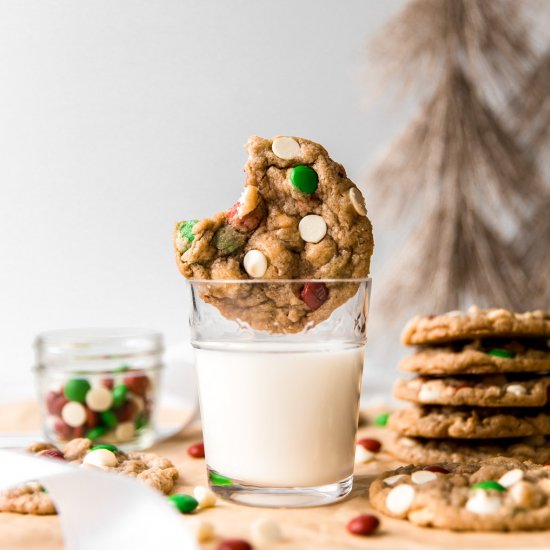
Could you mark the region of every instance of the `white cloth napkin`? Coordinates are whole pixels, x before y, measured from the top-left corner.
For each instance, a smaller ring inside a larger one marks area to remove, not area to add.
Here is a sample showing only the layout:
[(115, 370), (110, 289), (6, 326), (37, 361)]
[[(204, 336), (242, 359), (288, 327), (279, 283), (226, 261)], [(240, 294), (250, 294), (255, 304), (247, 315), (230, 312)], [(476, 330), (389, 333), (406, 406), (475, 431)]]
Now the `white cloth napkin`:
[(29, 481), (38, 480), (48, 491), (59, 512), (66, 550), (104, 550), (108, 548), (130, 548), (134, 550), (151, 550), (155, 548), (166, 550), (197, 550), (197, 544), (177, 512), (165, 497), (141, 482), (130, 478), (97, 470), (86, 469), (54, 459), (48, 459), (14, 451), (0, 450), (0, 491)]

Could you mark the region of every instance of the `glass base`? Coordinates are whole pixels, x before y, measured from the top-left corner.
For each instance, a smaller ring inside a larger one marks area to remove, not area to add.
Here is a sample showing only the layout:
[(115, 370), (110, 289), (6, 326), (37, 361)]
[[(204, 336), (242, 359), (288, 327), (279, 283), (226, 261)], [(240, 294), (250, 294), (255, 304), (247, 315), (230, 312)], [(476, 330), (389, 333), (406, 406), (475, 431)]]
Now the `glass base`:
[(287, 508), (313, 507), (331, 504), (344, 498), (351, 492), (353, 484), (353, 475), (333, 484), (311, 487), (301, 487), (273, 488), (253, 485), (226, 477), (207, 467), (210, 487), (219, 497), (239, 504), (256, 507)]

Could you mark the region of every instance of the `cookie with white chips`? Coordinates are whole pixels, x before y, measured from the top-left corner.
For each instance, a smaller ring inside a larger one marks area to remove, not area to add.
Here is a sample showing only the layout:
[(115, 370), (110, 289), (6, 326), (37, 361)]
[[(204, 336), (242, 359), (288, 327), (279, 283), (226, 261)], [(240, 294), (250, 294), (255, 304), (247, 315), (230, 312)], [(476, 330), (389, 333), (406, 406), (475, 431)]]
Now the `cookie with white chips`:
[(299, 283), (292, 285), (201, 285), (201, 298), (217, 307), (225, 317), (246, 322), (256, 329), (278, 332), (294, 332), (325, 319), (356, 292), (358, 285), (344, 282), (328, 285), (314, 280), (360, 278), (368, 276), (373, 248), (372, 228), (362, 194), (348, 177), (342, 165), (332, 160), (321, 145), (299, 137), (276, 137), (271, 140), (252, 135), (247, 144), (249, 157), (245, 166), (246, 182), (240, 198), (231, 209), (206, 219), (181, 222), (176, 225), (174, 239), (178, 269), (186, 278), (203, 280), (296, 279), (313, 281), (309, 284)]
[(550, 528), (550, 467), (512, 459), (495, 458), (476, 463), (443, 463), (426, 466), (406, 466), (382, 474), (370, 486), (370, 501), (373, 507), (389, 516), (408, 520), (416, 525), (461, 531), (505, 531), (538, 530)]

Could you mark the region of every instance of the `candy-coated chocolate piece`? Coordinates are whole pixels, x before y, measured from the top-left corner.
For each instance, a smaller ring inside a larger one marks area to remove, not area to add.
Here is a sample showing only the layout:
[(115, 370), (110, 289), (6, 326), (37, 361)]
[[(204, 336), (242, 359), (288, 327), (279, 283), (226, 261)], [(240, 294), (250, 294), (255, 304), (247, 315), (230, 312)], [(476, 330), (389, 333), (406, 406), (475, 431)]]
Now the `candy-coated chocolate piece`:
[(213, 238), (214, 245), (222, 254), (227, 255), (231, 254), (242, 248), (246, 240), (245, 236), (236, 229), (230, 225), (225, 225), (216, 232)]
[(66, 398), (70, 401), (74, 401), (84, 403), (87, 394), (91, 387), (89, 382), (85, 379), (71, 379), (66, 382), (64, 389), (64, 394)]
[(298, 142), (294, 139), (290, 137), (282, 136), (274, 139), (272, 143), (272, 150), (275, 155), (280, 158), (286, 160), (291, 160), (295, 158), (300, 155), (300, 146)]
[(168, 496), (169, 501), (178, 509), (181, 513), (186, 514), (193, 512), (197, 508), (198, 504), (197, 500), (193, 496), (186, 494), (174, 494)]
[(372, 422), (374, 425), (383, 427), (386, 426), (389, 418), (390, 414), (389, 412), (383, 412), (385, 413), (381, 413), (376, 416), (375, 417)]
[(444, 474), (448, 474), (449, 472), (450, 471), (442, 467), (434, 465), (424, 466), (423, 470), (438, 473)]
[(65, 460), (64, 454), (60, 451), (57, 449), (47, 449), (41, 451), (37, 453), (38, 456), (50, 458), (55, 459)]
[(243, 216), (239, 216), (239, 210), (241, 206), (241, 202), (236, 202), (227, 214), (228, 223), (236, 230), (243, 233), (248, 233), (256, 229), (263, 219), (265, 213), (265, 209), (262, 203), (259, 203), (257, 207), (254, 210)]
[(305, 241), (311, 243), (318, 243), (324, 238), (327, 232), (327, 225), (323, 218), (318, 215), (312, 214), (304, 217), (300, 220), (298, 228), (301, 238)]
[(189, 446), (187, 449), (187, 452), (191, 457), (196, 458), (204, 458), (205, 456), (205, 450), (203, 441)]
[(89, 408), (86, 408), (86, 427), (89, 428), (93, 428), (97, 426), (99, 424), (100, 420), (99, 413), (98, 413), (94, 411)]
[(63, 408), (68, 402), (68, 401), (64, 394), (59, 394), (51, 400), (49, 412), (54, 415), (60, 417)]
[(198, 486), (194, 488), (193, 495), (197, 501), (200, 508), (206, 508), (215, 506), (217, 502), (217, 497), (215, 493), (210, 489), (206, 487), (202, 486)]
[(511, 351), (504, 349), (498, 348), (494, 348), (488, 352), (488, 355), (504, 358), (510, 358), (510, 359), (515, 357), (515, 353)]
[(137, 417), (138, 411), (138, 407), (136, 403), (132, 400), (127, 400), (123, 405), (115, 409), (115, 413), (119, 422), (125, 422), (133, 420)]
[(137, 374), (135, 375), (128, 375), (124, 377), (124, 383), (130, 391), (136, 394), (141, 396), (145, 395), (147, 391), (150, 386), (150, 380), (146, 375), (142, 374)]
[(347, 530), (351, 533), (355, 535), (366, 536), (373, 534), (378, 528), (380, 523), (379, 519), (375, 516), (371, 514), (362, 514), (357, 516), (348, 522), (347, 526)]
[(108, 450), (114, 453), (118, 452), (119, 450), (115, 445), (109, 444), (97, 444), (99, 445), (94, 445), (91, 449), (92, 451), (97, 450), (103, 449)]
[(119, 407), (123, 405), (127, 398), (128, 388), (126, 384), (119, 384), (114, 386), (112, 390), (112, 403), (114, 407)]
[(304, 285), (300, 293), (300, 297), (304, 302), (312, 311), (317, 309), (328, 300), (329, 294), (328, 289), (324, 283), (312, 282), (306, 282)]
[(60, 418), (57, 418), (54, 423), (54, 428), (53, 428), (59, 439), (66, 441), (70, 439), (72, 434), (72, 428), (67, 424)]
[(253, 550), (252, 545), (246, 541), (242, 539), (228, 539), (221, 541), (216, 550)]
[(104, 469), (114, 467), (118, 465), (118, 460), (113, 452), (105, 448), (98, 448), (90, 451), (84, 456), (83, 463), (84, 464)]
[(372, 438), (362, 438), (357, 441), (357, 445), (360, 445), (366, 449), (374, 453), (376, 453), (380, 451), (382, 445), (380, 441), (376, 439)]
[(495, 481), (491, 480), (486, 480), (488, 481), (484, 481), (476, 483), (471, 487), (472, 492), (473, 491), (480, 489), (487, 491), (488, 490), (494, 490), (500, 492), (504, 492), (505, 488), (499, 483)]
[(245, 255), (243, 261), (244, 268), (249, 275), (254, 278), (261, 278), (265, 274), (268, 265), (267, 260), (265, 256), (261, 251), (253, 249), (248, 251)]
[(364, 217), (367, 215), (367, 211), (364, 198), (361, 192), (356, 188), (351, 188), (349, 191), (349, 195), (350, 201), (357, 214)]
[(99, 439), (106, 433), (107, 429), (106, 427), (102, 426), (96, 426), (87, 431), (85, 435), (86, 438), (92, 440), (90, 441), (95, 441)]
[(107, 388), (101, 387), (97, 387), (95, 388), (91, 388), (87, 393), (85, 399), (86, 403), (90, 409), (94, 411), (101, 412), (106, 410), (110, 408), (113, 403), (113, 396), (111, 392)]
[(106, 427), (110, 429), (114, 429), (118, 424), (118, 420), (115, 413), (111, 410), (107, 410), (100, 413), (100, 417), (102, 421), (102, 422)]
[(189, 242), (193, 242), (195, 236), (193, 232), (193, 227), (197, 224), (199, 220), (190, 220), (185, 222), (180, 226), (179, 231), (182, 237), (186, 238)]
[(308, 194), (312, 194), (317, 190), (318, 184), (318, 176), (314, 169), (313, 170), (310, 166), (300, 165), (293, 168), (290, 173), (290, 181), (294, 187), (303, 193)]
[(57, 400), (61, 395), (60, 393), (53, 391), (48, 391), (45, 396), (45, 400), (46, 408), (49, 414), (57, 415), (60, 413), (55, 408), (55, 404)]
[(75, 401), (71, 401), (66, 403), (62, 410), (61, 415), (62, 418), (67, 425), (71, 427), (75, 427), (82, 426), (86, 421), (86, 410), (84, 406), (80, 403)]

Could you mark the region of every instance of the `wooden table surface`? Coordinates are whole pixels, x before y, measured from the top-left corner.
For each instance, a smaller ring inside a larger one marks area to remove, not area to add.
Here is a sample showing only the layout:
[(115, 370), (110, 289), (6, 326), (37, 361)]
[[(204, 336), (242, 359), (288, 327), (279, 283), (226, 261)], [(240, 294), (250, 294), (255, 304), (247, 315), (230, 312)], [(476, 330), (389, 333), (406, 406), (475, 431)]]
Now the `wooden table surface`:
[[(250, 524), (258, 517), (271, 517), (283, 527), (284, 540), (280, 543), (261, 547), (266, 549), (293, 550), (328, 550), (367, 549), (376, 550), (413, 550), (443, 548), (447, 550), (488, 549), (515, 549), (550, 548), (550, 532), (520, 533), (458, 533), (417, 527), (404, 521), (381, 517), (382, 523), (377, 535), (366, 538), (349, 535), (345, 527), (347, 522), (357, 514), (371, 512), (368, 499), (368, 486), (374, 475), (399, 464), (382, 450), (375, 460), (356, 469), (353, 493), (345, 500), (331, 506), (303, 509), (260, 509), (220, 502), (216, 507), (195, 513), (215, 525), (218, 538), (202, 547), (209, 550), (215, 549), (221, 538), (244, 538), (250, 540)], [(0, 550), (61, 550), (63, 546), (59, 522), (56, 516), (28, 516), (4, 513), (0, 515)], [(206, 485), (204, 460), (190, 458), (186, 453), (187, 446), (200, 439), (200, 433), (196, 428), (157, 445), (153, 451), (171, 459), (179, 469), (181, 476), (177, 491), (191, 492), (195, 485)], [(13, 403), (0, 406), (0, 432), (37, 432), (39, 428), (38, 417), (35, 405), (31, 403)], [(385, 429), (371, 426), (360, 429), (360, 435), (386, 440), (393, 435)], [(174, 412), (163, 411), (164, 420), (174, 419)], [(189, 516), (182, 516), (182, 521), (187, 521)]]

